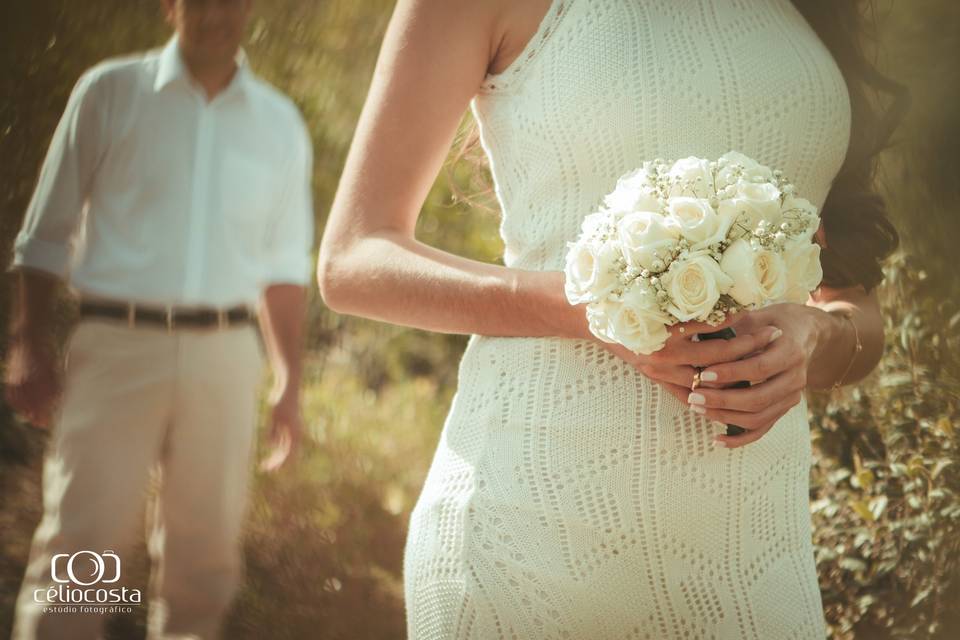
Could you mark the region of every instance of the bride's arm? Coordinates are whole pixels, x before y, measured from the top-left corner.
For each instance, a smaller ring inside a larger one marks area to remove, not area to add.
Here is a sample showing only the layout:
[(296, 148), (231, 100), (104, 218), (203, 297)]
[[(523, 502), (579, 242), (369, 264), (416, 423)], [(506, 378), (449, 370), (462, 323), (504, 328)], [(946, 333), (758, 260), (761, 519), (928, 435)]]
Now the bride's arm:
[[(529, 271), (480, 262), (435, 249), (414, 239), (414, 230), (420, 209), (445, 159), (458, 125), (506, 36), (511, 51), (522, 50), (500, 24), (517, 16), (498, 7), (521, 6), (506, 0), (497, 3), (462, 0), (399, 0), (385, 34), (370, 89), (347, 158), (320, 246), (317, 275), (323, 300), (333, 311), (436, 332), (498, 336), (551, 336), (592, 339), (583, 305), (569, 305), (564, 294), (564, 274), (560, 271)], [(648, 356), (636, 355), (619, 345), (596, 341), (655, 381), (689, 387), (695, 374), (691, 362), (728, 362), (753, 352), (768, 340), (773, 328), (727, 341), (691, 342), (690, 335), (719, 328), (692, 321), (672, 326), (665, 348)]]
[[(808, 305), (826, 311), (844, 310), (851, 315), (849, 320), (827, 313), (822, 318), (820, 336), (807, 371), (807, 386), (812, 389), (829, 389), (835, 382), (850, 384), (863, 378), (873, 370), (881, 359), (884, 348), (884, 325), (882, 313), (875, 289), (869, 294), (860, 286), (839, 289), (823, 286), (812, 293)], [(855, 352), (857, 335), (863, 348), (860, 353)], [(844, 376), (843, 371), (849, 366), (849, 370)], [(857, 326), (852, 326), (850, 320)]]
[(334, 311), (437, 332), (507, 336), (540, 336), (587, 337), (585, 310), (570, 306), (563, 296), (563, 272), (526, 271), (472, 260), (430, 247), (414, 238), (414, 227), (422, 205), (444, 161), (459, 124), (488, 69), (499, 40), (501, 13), (497, 3), (462, 0), (399, 0), (387, 28), (370, 87), (345, 164), (320, 247), (317, 274), (323, 301)]

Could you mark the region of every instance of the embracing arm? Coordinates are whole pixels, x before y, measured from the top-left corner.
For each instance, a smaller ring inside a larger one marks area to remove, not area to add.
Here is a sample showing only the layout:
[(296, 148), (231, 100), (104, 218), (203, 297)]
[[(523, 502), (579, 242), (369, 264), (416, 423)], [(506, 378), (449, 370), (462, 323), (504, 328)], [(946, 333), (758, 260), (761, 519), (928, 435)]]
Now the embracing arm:
[(415, 239), (414, 230), (419, 211), (450, 147), (460, 121), (488, 69), (499, 40), (502, 3), (479, 3), (462, 0), (399, 0), (389, 24), (319, 250), (317, 277), (324, 302), (335, 311), (436, 332), (504, 336), (586, 336), (584, 311), (568, 304), (563, 296), (563, 273), (519, 270), (473, 260), (433, 248)]
[[(850, 314), (850, 321), (832, 313), (818, 314), (820, 321), (819, 337), (808, 368), (807, 377), (807, 387), (817, 390), (828, 389), (838, 380), (843, 384), (849, 384), (863, 378), (873, 370), (882, 357), (884, 346), (884, 322), (875, 289), (869, 294), (860, 286), (838, 289), (823, 286), (811, 294), (807, 305), (825, 311), (843, 310)], [(863, 350), (855, 354), (856, 334), (858, 334)], [(856, 329), (851, 325), (851, 321), (856, 324)], [(849, 364), (849, 371), (843, 375)]]

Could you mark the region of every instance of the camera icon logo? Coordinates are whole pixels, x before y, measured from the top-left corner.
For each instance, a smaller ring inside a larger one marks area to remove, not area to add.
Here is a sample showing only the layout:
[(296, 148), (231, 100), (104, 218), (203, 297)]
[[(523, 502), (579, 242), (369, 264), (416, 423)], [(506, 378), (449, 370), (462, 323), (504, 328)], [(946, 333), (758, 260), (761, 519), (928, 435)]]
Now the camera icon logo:
[[(110, 550), (99, 553), (87, 550), (82, 550), (71, 554), (62, 553), (54, 555), (51, 560), (51, 578), (57, 583), (71, 583), (81, 586), (90, 586), (100, 582), (107, 583), (114, 583), (119, 580), (121, 573), (121, 561), (117, 554)], [(64, 574), (59, 569), (65, 569), (66, 578), (60, 577)], [(89, 572), (84, 571), (85, 566), (91, 567)]]

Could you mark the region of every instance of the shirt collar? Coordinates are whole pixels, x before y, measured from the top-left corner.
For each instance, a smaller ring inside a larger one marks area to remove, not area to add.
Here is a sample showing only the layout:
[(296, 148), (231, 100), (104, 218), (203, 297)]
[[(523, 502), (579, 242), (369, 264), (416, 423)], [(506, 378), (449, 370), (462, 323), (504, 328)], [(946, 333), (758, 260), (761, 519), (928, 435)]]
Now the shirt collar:
[[(154, 90), (158, 92), (175, 81), (182, 80), (192, 82), (189, 71), (183, 61), (179, 46), (178, 34), (174, 34), (161, 51), (154, 84)], [(236, 91), (245, 92), (248, 87), (250, 73), (247, 55), (241, 47), (237, 52), (235, 59), (237, 70), (229, 86), (224, 89), (224, 94)]]

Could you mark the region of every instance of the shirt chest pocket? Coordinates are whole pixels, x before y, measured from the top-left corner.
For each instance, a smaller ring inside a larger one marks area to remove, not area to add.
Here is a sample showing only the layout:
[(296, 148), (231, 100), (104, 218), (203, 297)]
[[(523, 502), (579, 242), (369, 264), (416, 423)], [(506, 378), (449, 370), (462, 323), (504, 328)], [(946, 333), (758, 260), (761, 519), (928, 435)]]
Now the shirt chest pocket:
[(228, 153), (223, 156), (220, 168), (220, 182), (219, 186), (221, 210), (225, 224), (229, 226), (237, 225), (242, 227), (241, 231), (255, 233), (263, 230), (271, 214), (271, 207), (275, 206), (277, 190), (274, 168), (267, 162), (247, 154)]

